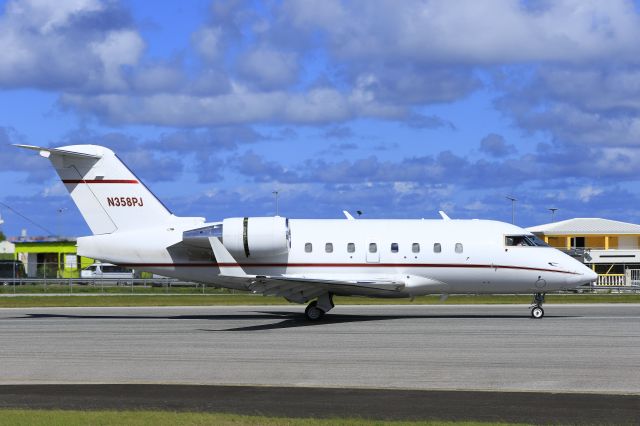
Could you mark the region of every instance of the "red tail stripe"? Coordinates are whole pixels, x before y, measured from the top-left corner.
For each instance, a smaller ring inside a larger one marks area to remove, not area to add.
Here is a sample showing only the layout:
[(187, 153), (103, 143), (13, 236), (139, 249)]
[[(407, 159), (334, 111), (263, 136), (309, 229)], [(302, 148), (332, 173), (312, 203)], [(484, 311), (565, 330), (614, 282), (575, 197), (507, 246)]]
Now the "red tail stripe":
[(136, 184), (140, 183), (136, 180), (117, 179), (85, 180), (84, 179), (76, 180), (67, 179), (62, 182), (66, 184), (77, 184), (81, 183), (92, 184), (96, 183), (97, 184), (103, 183), (122, 184)]

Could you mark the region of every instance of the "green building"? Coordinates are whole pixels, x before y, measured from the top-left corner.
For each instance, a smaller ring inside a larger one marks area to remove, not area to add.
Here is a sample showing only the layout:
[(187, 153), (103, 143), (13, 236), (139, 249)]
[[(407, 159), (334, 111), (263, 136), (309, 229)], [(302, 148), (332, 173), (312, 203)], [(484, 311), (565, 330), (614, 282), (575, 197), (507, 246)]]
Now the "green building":
[(32, 238), (21, 238), (14, 241), (15, 247), (15, 259), (23, 262), (27, 276), (31, 278), (80, 278), (80, 270), (94, 263), (93, 259), (82, 257), (77, 255), (76, 240), (71, 238), (61, 239), (46, 237), (34, 237)]

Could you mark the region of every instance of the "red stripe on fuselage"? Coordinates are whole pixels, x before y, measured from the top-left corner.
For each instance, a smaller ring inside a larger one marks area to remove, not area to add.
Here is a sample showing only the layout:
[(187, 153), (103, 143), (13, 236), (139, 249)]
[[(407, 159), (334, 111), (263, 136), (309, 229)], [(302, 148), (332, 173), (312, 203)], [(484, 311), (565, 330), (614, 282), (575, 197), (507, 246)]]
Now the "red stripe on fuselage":
[(410, 268), (452, 268), (489, 269), (493, 268), (498, 269), (510, 269), (560, 273), (574, 275), (580, 275), (579, 273), (568, 271), (520, 266), (500, 265), (462, 264), (426, 264), (422, 263), (418, 264), (404, 263), (358, 263), (354, 264), (342, 263), (241, 263), (219, 263), (212, 262), (208, 263), (118, 263), (122, 266), (135, 267), (215, 267), (219, 266), (226, 267), (263, 268), (287, 267), (292, 268), (310, 268), (314, 267), (323, 268), (331, 267), (342, 268), (351, 268), (355, 267), (362, 268), (373, 267), (377, 268), (384, 267), (392, 268), (397, 267)]
[(77, 183), (94, 184), (106, 183), (115, 184), (137, 184), (140, 183), (136, 180), (114, 179), (105, 179), (97, 180), (99, 179), (91, 180), (82, 180), (84, 179), (76, 180), (72, 180), (69, 179), (65, 180), (61, 180), (66, 184), (79, 184)]

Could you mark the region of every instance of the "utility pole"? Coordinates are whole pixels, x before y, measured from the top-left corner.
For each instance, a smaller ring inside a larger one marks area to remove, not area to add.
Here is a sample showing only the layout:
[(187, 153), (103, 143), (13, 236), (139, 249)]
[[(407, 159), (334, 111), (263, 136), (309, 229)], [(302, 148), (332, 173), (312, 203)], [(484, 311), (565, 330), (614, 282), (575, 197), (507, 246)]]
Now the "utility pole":
[(58, 238), (62, 239), (61, 238), (61, 236), (62, 214), (68, 209), (65, 207), (61, 208), (58, 208), (57, 211), (58, 215), (57, 216), (57, 228)]
[(279, 191), (276, 190), (271, 193), (275, 195), (276, 212), (276, 216), (279, 216), (279, 208), (278, 199)]
[(555, 212), (559, 209), (557, 208), (548, 208), (549, 211), (551, 211), (551, 217), (553, 223), (555, 219)]
[(518, 200), (512, 196), (506, 196), (506, 200), (507, 199), (511, 201), (512, 209), (512, 224), (515, 224), (515, 202)]

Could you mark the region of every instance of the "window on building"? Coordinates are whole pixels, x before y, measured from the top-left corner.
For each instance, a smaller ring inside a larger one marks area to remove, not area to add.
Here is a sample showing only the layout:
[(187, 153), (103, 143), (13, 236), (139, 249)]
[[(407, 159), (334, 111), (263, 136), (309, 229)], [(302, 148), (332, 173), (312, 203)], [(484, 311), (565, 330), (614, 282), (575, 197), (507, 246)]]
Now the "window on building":
[(325, 245), (325, 252), (328, 253), (332, 253), (333, 251), (333, 244), (329, 242), (328, 241)]
[(354, 253), (355, 251), (355, 244), (353, 243), (348, 243), (347, 245), (347, 249), (348, 253)]
[(66, 254), (65, 257), (65, 261), (63, 265), (63, 269), (77, 269), (78, 265), (78, 258), (76, 254)]
[(412, 253), (419, 253), (420, 251), (420, 244), (418, 243), (413, 243), (412, 246)]
[(398, 243), (391, 243), (391, 251), (392, 253), (396, 253), (400, 250), (399, 249)]
[(308, 242), (306, 242), (304, 248), (306, 253), (311, 253), (312, 251), (312, 243)]
[(442, 249), (441, 244), (439, 243), (434, 243), (433, 248), (434, 253), (441, 253)]
[(458, 253), (462, 253), (463, 251), (463, 247), (462, 243), (456, 243), (455, 246), (455, 252)]
[(370, 243), (369, 246), (369, 253), (376, 253), (377, 251), (377, 244), (375, 243)]

